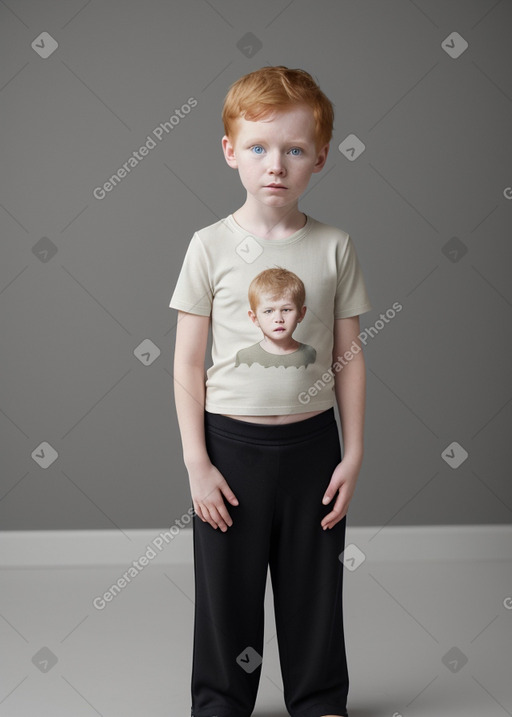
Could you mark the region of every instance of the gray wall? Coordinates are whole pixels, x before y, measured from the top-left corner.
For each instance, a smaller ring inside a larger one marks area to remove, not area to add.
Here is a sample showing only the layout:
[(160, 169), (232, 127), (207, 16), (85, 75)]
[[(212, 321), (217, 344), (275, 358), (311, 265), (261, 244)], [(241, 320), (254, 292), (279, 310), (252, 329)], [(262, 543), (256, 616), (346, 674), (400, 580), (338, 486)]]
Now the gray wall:
[[(166, 528), (191, 505), (171, 387), (176, 312), (167, 306), (192, 232), (234, 211), (245, 199), (236, 172), (228, 168), (221, 154), (221, 103), (229, 85), (239, 76), (269, 63), (308, 69), (336, 106), (335, 132), (326, 168), (313, 178), (301, 206), (305, 212), (352, 234), (375, 310), (361, 317), (361, 329), (374, 332), (366, 345), (367, 385), (366, 456), (348, 516), (352, 525), (510, 523), (512, 507), (511, 460), (511, 326), (512, 126), (512, 3), (508, 0), (366, 0), (181, 2), (43, 2), (14, 0), (0, 5), (2, 59), (0, 77), (2, 149), (0, 305), (1, 337), (0, 435), (1, 444), (0, 529)], [(102, 199), (93, 195), (150, 136), (157, 145)], [(337, 147), (352, 133), (367, 147), (359, 157), (345, 156)], [(378, 321), (396, 301), (403, 307), (392, 319)], [(174, 114), (172, 129), (156, 139), (155, 131)], [(457, 58), (463, 40), (447, 39), (455, 30), (469, 45)], [(48, 36), (30, 46), (45, 31), (59, 43), (53, 53)], [(198, 105), (179, 110), (191, 97)], [(463, 450), (469, 455), (457, 468)]]

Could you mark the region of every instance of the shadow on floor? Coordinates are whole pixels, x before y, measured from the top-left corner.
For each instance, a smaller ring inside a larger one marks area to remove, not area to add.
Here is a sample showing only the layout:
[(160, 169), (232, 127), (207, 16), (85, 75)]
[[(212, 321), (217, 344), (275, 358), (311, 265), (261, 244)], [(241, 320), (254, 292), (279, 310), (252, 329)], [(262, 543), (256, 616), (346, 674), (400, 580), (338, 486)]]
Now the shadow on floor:
[[(382, 704), (378, 706), (370, 705), (367, 707), (353, 707), (348, 710), (348, 717), (389, 717), (393, 712), (390, 707), (386, 710), (386, 705)], [(285, 707), (282, 709), (265, 709), (259, 708), (254, 711), (252, 717), (290, 717)]]

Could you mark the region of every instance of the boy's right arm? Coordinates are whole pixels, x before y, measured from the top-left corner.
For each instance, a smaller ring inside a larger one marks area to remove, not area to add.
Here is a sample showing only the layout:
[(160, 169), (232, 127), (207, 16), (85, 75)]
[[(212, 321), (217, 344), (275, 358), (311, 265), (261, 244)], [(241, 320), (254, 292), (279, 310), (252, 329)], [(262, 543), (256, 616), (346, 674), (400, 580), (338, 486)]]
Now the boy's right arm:
[(178, 311), (178, 318), (174, 362), (174, 386), (175, 402), (183, 450), (183, 459), (188, 472), (192, 497), (196, 513), (204, 522), (208, 522), (215, 528), (220, 527), (224, 533), (232, 522), (222, 497), (222, 493), (235, 506), (238, 502), (223, 476), (211, 462), (206, 449), (204, 429), (205, 383), (204, 362), (210, 321), (210, 317)]
[(174, 363), (174, 389), (176, 409), (182, 442), (184, 462), (187, 468), (197, 465), (206, 464), (209, 460), (205, 445), (204, 430), (205, 382), (204, 362), (210, 321), (210, 317), (197, 315), (178, 311)]

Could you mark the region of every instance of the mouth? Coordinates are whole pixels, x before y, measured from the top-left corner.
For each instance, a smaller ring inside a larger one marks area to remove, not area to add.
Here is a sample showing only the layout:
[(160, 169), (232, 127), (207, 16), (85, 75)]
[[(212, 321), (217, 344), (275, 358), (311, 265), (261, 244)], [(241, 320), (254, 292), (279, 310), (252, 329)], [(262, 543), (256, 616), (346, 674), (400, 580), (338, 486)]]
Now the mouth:
[(280, 332), (285, 331), (285, 329), (281, 327), (277, 327), (279, 328), (274, 329), (274, 332)]
[(281, 184), (277, 184), (273, 183), (273, 184), (266, 185), (266, 188), (279, 189), (286, 189), (286, 187), (285, 186)]

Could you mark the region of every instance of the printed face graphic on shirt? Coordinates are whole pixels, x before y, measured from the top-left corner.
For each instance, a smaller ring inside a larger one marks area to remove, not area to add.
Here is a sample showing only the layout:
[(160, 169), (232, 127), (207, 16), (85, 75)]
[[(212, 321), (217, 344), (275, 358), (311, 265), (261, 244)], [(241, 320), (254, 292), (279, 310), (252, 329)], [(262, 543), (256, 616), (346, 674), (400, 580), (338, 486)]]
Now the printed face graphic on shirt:
[(245, 363), (250, 366), (255, 362), (267, 368), (273, 366), (295, 367), (306, 366), (310, 363), (314, 363), (316, 356), (315, 349), (294, 339), (293, 334), (298, 324), (303, 320), (307, 310), (306, 305), (298, 307), (290, 294), (273, 295), (269, 293), (260, 293), (256, 310), (249, 309), (248, 314), (253, 323), (262, 331), (264, 337), (261, 341), (237, 352), (235, 367)]
[[(249, 310), (249, 315), (255, 325), (261, 329), (268, 345), (267, 350), (273, 353), (284, 351), (288, 348), (294, 348), (292, 334), (305, 315), (307, 307), (298, 308), (290, 295), (285, 295), (273, 297), (268, 294), (262, 294), (256, 312)], [(273, 347), (278, 350), (273, 351)]]

